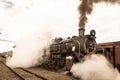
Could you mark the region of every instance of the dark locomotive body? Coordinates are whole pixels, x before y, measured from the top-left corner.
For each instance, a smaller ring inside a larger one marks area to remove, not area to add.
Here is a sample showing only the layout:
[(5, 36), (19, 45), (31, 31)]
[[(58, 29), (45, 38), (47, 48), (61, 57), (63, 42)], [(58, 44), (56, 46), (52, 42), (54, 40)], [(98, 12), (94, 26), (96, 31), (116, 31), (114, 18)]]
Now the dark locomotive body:
[(74, 63), (81, 62), (83, 57), (88, 54), (91, 54), (95, 52), (96, 50), (95, 32), (96, 31), (92, 30), (91, 31), (89, 35), (84, 35), (84, 29), (79, 29), (79, 36), (73, 36), (72, 38), (68, 37), (67, 39), (58, 38), (54, 39), (51, 45), (50, 46), (50, 55), (48, 60), (46, 64), (47, 64), (47, 68), (48, 67), (51, 69), (56, 69), (56, 70), (64, 68), (64, 69), (69, 70), (70, 70), (70, 69), (73, 64)]

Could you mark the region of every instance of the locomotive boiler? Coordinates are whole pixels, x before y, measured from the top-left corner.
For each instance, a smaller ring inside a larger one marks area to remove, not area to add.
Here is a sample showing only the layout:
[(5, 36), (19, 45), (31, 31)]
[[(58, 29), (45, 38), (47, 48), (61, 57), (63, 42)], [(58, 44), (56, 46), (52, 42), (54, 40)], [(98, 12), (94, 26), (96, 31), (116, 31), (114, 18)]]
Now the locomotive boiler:
[(71, 66), (72, 68), (73, 63), (82, 62), (82, 58), (83, 59), (85, 55), (89, 55), (95, 52), (96, 50), (96, 42), (95, 37), (96, 39), (95, 34), (96, 34), (95, 30), (91, 30), (90, 33), (91, 34), (85, 35), (84, 36), (85, 29), (79, 29), (79, 36), (72, 36), (71, 38), (69, 37), (66, 39), (59, 38), (55, 38), (50, 46), (50, 54), (48, 59), (46, 63), (45, 63), (49, 69), (59, 70), (60, 69), (70, 70)]

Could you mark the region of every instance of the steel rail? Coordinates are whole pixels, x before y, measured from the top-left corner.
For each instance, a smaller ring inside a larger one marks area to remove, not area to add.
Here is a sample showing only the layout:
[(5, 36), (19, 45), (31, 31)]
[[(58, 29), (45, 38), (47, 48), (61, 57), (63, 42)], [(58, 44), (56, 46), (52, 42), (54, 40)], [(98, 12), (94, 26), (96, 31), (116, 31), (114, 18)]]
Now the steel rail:
[(41, 76), (30, 71), (23, 68), (19, 68), (23, 70), (36, 76), (39, 78), (40, 78), (44, 80), (49, 80), (46, 78)]
[[(5, 62), (1, 61), (0, 62), (1, 63), (4, 65), (16, 75), (21, 79), (19, 80), (27, 80), (23, 77), (13, 69), (6, 65)], [(20, 69), (35, 76), (42, 79), (43, 80), (48, 80), (48, 79), (39, 75), (27, 70), (23, 68), (18, 68)], [(1, 55), (0, 57), (3, 58)]]
[(2, 64), (3, 64), (16, 75), (22, 80), (25, 80), (22, 76), (17, 73), (11, 68), (7, 66), (4, 62), (0, 61)]

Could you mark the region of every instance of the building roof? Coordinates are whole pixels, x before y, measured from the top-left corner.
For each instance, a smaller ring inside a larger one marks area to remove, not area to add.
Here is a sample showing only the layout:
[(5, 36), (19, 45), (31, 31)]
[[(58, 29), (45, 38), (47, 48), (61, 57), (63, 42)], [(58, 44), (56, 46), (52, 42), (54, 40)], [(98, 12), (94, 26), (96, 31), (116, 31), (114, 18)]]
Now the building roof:
[(117, 42), (112, 42), (100, 43), (96, 45), (98, 46), (120, 46), (120, 41), (115, 41)]

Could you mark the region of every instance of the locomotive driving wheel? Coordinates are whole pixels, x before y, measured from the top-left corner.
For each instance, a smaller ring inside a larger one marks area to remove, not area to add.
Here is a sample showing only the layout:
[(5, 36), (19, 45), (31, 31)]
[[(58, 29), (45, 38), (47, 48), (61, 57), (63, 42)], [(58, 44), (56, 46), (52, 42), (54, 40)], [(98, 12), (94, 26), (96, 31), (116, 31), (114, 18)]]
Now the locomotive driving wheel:
[(57, 59), (53, 59), (55, 60), (51, 60), (46, 63), (47, 68), (53, 70), (58, 70), (59, 68), (59, 60)]
[(55, 68), (55, 61), (51, 60), (52, 61), (49, 61), (48, 65), (49, 69), (50, 69), (54, 70)]

